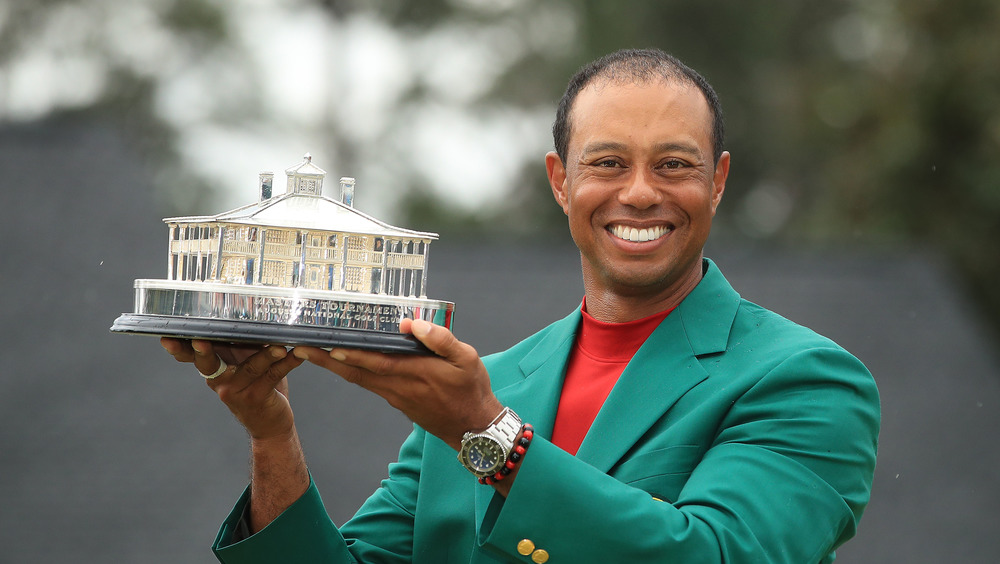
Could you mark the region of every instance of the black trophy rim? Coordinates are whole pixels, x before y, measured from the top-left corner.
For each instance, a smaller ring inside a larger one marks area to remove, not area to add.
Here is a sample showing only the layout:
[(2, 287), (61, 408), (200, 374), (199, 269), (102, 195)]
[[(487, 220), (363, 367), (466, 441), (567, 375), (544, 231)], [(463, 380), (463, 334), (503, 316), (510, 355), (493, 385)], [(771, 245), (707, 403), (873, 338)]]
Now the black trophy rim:
[(429, 349), (409, 334), (395, 334), (369, 330), (290, 325), (253, 321), (230, 320), (145, 314), (124, 313), (115, 320), (109, 331), (118, 333), (239, 343), (270, 344), (292, 346), (313, 346), (323, 348), (347, 348), (392, 353), (415, 354), (432, 354)]

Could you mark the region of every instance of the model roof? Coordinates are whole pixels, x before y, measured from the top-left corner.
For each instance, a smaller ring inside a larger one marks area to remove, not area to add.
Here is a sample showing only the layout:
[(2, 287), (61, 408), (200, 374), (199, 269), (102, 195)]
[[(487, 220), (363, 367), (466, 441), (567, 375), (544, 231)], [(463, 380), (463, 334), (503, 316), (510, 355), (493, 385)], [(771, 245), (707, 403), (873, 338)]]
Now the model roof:
[(298, 229), (356, 233), (390, 237), (410, 237), (430, 239), (437, 239), (437, 234), (396, 227), (374, 218), (338, 201), (325, 196), (305, 194), (285, 194), (215, 215), (164, 218), (165, 223), (196, 223), (219, 222)]

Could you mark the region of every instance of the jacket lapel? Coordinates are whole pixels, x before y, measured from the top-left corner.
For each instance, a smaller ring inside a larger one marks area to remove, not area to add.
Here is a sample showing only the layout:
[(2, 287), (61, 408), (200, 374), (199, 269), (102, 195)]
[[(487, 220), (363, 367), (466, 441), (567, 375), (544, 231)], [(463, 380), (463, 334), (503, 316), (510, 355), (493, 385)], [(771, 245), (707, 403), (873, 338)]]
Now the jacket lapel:
[[(565, 373), (566, 364), (581, 316), (579, 307), (575, 312), (552, 325), (548, 334), (517, 363), (521, 373), (514, 382), (495, 391), (496, 395), (502, 404), (512, 406), (523, 421), (532, 424), (539, 436), (547, 437), (551, 436)], [(494, 496), (494, 489), (486, 487), (477, 487), (475, 496), (476, 514), (476, 523), (482, 523), (490, 502)]]
[[(659, 418), (663, 416), (686, 392), (709, 377), (697, 357), (725, 351), (741, 297), (732, 288), (712, 261), (705, 259), (706, 272), (702, 281), (657, 328), (628, 365), (600, 411), (576, 456), (605, 472), (609, 471)], [(555, 323), (549, 332), (518, 364), (522, 377), (495, 391), (502, 404), (516, 406), (516, 411), (523, 421), (532, 423), (540, 437), (551, 437), (568, 359), (581, 315), (578, 308), (574, 313)], [(476, 487), (476, 523), (482, 522), (494, 493), (492, 488)]]
[(606, 473), (635, 445), (646, 431), (670, 409), (682, 396), (709, 376), (698, 360), (698, 356), (724, 351), (740, 300), (739, 295), (735, 292), (712, 262), (706, 259), (706, 272), (702, 281), (650, 336), (625, 369), (597, 416), (576, 456)]
[(580, 447), (576, 456), (606, 473), (680, 397), (708, 376), (692, 354), (685, 340), (676, 339), (680, 323), (669, 315), (643, 345), (623, 372), (598, 414)]
[(581, 314), (579, 308), (569, 316), (555, 324), (550, 333), (518, 363), (523, 379), (497, 391), (496, 394), (503, 404), (514, 406), (521, 419), (532, 424), (541, 436), (550, 437), (552, 431), (565, 374), (566, 365), (574, 342), (575, 334), (580, 322)]

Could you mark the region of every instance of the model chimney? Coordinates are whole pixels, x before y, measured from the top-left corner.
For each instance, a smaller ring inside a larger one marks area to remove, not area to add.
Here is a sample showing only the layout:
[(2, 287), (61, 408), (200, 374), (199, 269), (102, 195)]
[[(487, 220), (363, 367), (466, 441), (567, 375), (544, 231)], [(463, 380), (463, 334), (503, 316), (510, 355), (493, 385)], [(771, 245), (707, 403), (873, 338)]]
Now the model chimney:
[(350, 207), (353, 207), (353, 202), (355, 186), (355, 178), (351, 177), (343, 177), (340, 179), (341, 193), (341, 202)]
[(262, 202), (271, 198), (273, 191), (273, 172), (268, 171), (264, 171), (259, 174), (260, 180), (260, 201)]

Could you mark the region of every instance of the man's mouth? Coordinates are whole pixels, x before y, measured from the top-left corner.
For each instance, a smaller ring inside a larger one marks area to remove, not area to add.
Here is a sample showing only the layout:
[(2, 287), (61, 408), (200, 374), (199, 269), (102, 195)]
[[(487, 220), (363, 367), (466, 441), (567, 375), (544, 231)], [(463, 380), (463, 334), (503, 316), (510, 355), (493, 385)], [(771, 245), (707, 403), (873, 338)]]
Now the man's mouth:
[(621, 239), (632, 242), (643, 242), (655, 240), (661, 238), (672, 230), (666, 226), (660, 225), (643, 228), (630, 227), (618, 224), (614, 224), (609, 227), (609, 231), (615, 236)]

